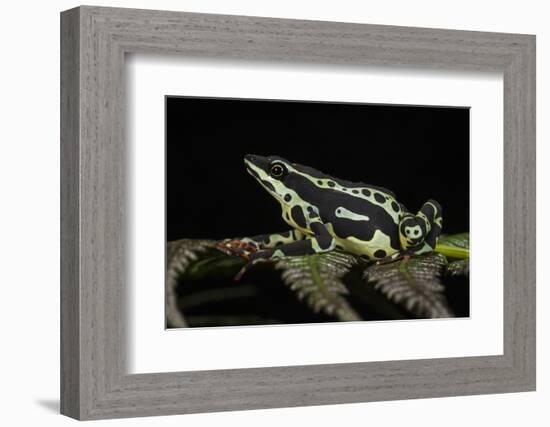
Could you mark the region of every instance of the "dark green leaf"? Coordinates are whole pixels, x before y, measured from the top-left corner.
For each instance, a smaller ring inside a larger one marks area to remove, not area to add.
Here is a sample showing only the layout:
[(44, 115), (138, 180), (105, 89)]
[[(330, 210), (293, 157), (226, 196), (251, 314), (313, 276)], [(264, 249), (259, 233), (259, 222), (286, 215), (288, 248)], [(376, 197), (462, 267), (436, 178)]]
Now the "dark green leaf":
[(469, 274), (469, 259), (463, 259), (450, 262), (445, 273), (451, 276), (462, 276), (460, 275), (468, 276)]
[(360, 316), (349, 304), (343, 295), (347, 295), (348, 291), (341, 279), (357, 261), (356, 256), (337, 251), (327, 253), (284, 258), (277, 262), (276, 268), (282, 270), (282, 279), (297, 295), (300, 300), (304, 300), (316, 313), (321, 311), (342, 321), (353, 321), (362, 320)]
[(167, 264), (165, 288), (166, 319), (169, 327), (186, 327), (187, 324), (183, 315), (177, 305), (177, 299), (176, 290), (178, 279), (186, 270), (192, 261), (196, 260), (199, 253), (204, 252), (215, 247), (215, 241), (207, 240), (182, 239), (167, 243)]
[(364, 278), (370, 283), (374, 283), (375, 288), (381, 292), (389, 299), (419, 317), (427, 317), (436, 318), (453, 316), (443, 293), (444, 288), (440, 280), (441, 275), (447, 263), (446, 259), (442, 254), (432, 253), (427, 255), (417, 256), (407, 259), (379, 265), (375, 264), (367, 268), (364, 273)]
[(469, 249), (469, 233), (465, 232), (467, 233), (462, 233), (450, 235), (442, 235), (438, 240), (438, 245), (441, 245), (461, 248), (465, 249)]

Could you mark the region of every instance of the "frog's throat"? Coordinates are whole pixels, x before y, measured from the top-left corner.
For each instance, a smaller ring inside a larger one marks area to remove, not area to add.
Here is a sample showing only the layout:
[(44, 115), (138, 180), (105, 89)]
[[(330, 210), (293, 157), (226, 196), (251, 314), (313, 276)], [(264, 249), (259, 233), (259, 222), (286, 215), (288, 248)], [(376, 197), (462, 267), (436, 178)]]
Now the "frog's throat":
[(267, 173), (262, 169), (258, 167), (251, 162), (246, 159), (244, 161), (248, 173), (271, 195), (278, 201), (283, 205), (285, 204), (283, 199), (277, 190), (275, 185), (270, 181), (272, 181)]

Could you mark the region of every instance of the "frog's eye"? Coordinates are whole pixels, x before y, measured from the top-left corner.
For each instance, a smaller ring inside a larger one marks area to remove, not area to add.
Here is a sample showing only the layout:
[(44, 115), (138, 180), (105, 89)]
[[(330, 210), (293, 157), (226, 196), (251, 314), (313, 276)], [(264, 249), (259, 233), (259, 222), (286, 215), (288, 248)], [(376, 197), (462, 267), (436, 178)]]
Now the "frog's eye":
[(278, 178), (280, 178), (285, 174), (286, 170), (283, 164), (279, 163), (275, 163), (270, 166), (270, 173), (273, 177)]

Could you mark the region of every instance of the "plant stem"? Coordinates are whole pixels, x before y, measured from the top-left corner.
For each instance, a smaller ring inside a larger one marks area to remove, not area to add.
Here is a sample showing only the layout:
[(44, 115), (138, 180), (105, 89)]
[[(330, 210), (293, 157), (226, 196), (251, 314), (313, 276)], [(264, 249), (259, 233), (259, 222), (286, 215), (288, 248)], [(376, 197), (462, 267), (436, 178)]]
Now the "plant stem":
[(433, 252), (437, 252), (449, 257), (453, 258), (464, 259), (469, 258), (469, 249), (461, 248), (454, 246), (443, 245), (437, 244)]

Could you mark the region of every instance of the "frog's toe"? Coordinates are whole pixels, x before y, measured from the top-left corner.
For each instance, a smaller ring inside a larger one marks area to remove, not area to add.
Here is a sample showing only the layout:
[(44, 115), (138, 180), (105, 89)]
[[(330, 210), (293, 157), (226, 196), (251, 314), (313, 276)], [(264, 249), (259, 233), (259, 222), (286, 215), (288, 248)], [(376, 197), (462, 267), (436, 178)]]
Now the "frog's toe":
[(394, 254), (381, 259), (376, 262), (377, 266), (378, 265), (388, 264), (399, 260), (405, 260), (405, 261), (411, 258), (414, 254), (414, 252), (410, 250), (403, 250)]
[(259, 263), (272, 261), (271, 256), (273, 251), (257, 251), (249, 256), (248, 261), (241, 269), (234, 278), (235, 281), (239, 281), (247, 271), (248, 271), (255, 265)]
[(252, 267), (253, 264), (254, 263), (249, 261), (242, 267), (236, 275), (235, 275), (233, 280), (236, 282), (240, 281), (246, 272)]
[(405, 252), (401, 252), (388, 256), (387, 256), (376, 261), (376, 265), (381, 265), (388, 264), (401, 259), (405, 258), (407, 256)]
[(250, 255), (258, 250), (256, 246), (244, 241), (236, 239), (224, 239), (216, 244), (217, 249), (228, 255), (233, 256), (239, 256), (247, 260), (249, 259)]
[(253, 266), (261, 262), (264, 262), (268, 260), (263, 258), (257, 258), (259, 259), (250, 260), (244, 265), (234, 277), (234, 281), (240, 281), (244, 274), (248, 272)]

